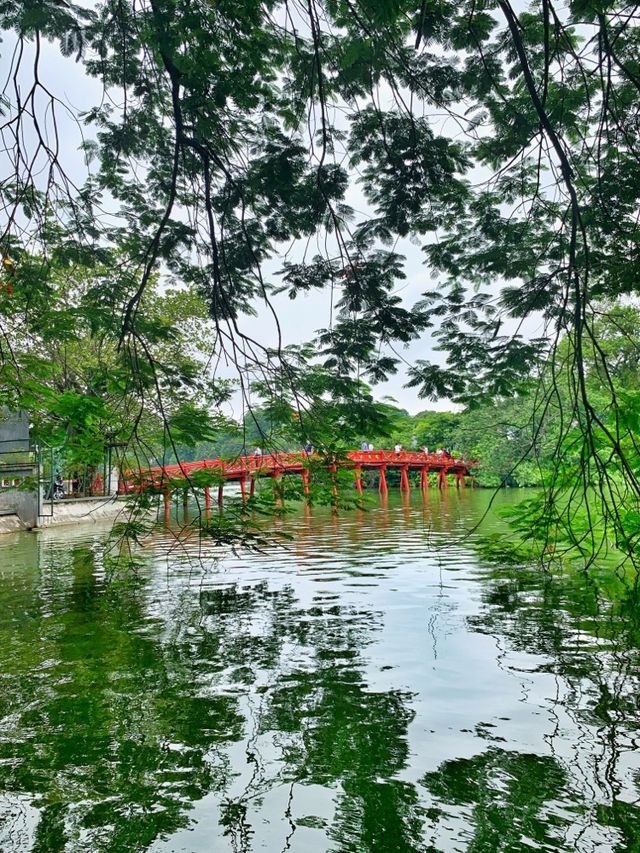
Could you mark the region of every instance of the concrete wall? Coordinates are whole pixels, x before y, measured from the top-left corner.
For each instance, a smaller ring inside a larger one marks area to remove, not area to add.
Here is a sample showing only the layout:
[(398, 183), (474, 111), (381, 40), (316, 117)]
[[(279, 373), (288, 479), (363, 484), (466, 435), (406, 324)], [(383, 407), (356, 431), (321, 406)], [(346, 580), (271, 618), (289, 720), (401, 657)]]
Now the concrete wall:
[[(17, 516), (21, 523), (21, 527), (29, 529), (38, 525), (38, 496), (36, 490), (24, 490), (13, 486), (5, 487), (1, 484), (7, 481), (11, 482), (31, 479), (35, 482), (37, 475), (37, 467), (30, 463), (6, 463), (0, 463), (0, 516), (13, 515)], [(0, 459), (6, 459), (8, 456), (0, 456)]]
[[(123, 499), (112, 497), (90, 498), (67, 499), (53, 502), (53, 516), (45, 515), (40, 517), (38, 521), (38, 527), (41, 528), (82, 523), (96, 523), (100, 521), (113, 520), (126, 508)], [(42, 512), (49, 512), (51, 504), (47, 502)]]
[(30, 529), (36, 526), (38, 521), (38, 498), (37, 491), (19, 490), (13, 483), (37, 478), (37, 468), (33, 460), (33, 455), (30, 451), (29, 430), (29, 419), (26, 412), (10, 412), (3, 407), (0, 411), (0, 532), (11, 532), (21, 529)]
[(4, 534), (15, 533), (25, 529), (18, 516), (14, 514), (9, 514), (5, 515), (0, 515), (0, 535)]
[(0, 533), (14, 531), (18, 529), (27, 530), (57, 525), (114, 518), (122, 508), (122, 502), (113, 497), (77, 498), (66, 498), (62, 500), (52, 501), (41, 494), (39, 516), (38, 495), (36, 490), (22, 490), (13, 487), (9, 488), (0, 488)]
[[(32, 490), (19, 490), (13, 483), (31, 479), (36, 484), (39, 476), (38, 468), (33, 459), (29, 441), (29, 419), (26, 412), (10, 412), (0, 407), (0, 533), (78, 523), (115, 519), (122, 508), (122, 504), (117, 498), (109, 497), (87, 498), (66, 498), (60, 501), (45, 500), (36, 487)], [(117, 491), (118, 472), (115, 466), (111, 471), (107, 487), (112, 495)]]
[(23, 528), (30, 529), (37, 526), (38, 522), (38, 504), (37, 493), (34, 491), (21, 491), (13, 488), (0, 490), (0, 512), (2, 515), (13, 514), (19, 517)]
[(0, 452), (9, 453), (24, 451), (29, 451), (29, 419), (26, 412), (10, 412), (4, 408), (0, 410)]
[(11, 533), (22, 530), (40, 529), (49, 527), (115, 520), (119, 514), (126, 509), (123, 499), (113, 497), (68, 499), (53, 502), (53, 514), (49, 515), (52, 504), (48, 501), (44, 502), (42, 511), (48, 514), (37, 516), (37, 504), (31, 503), (32, 493), (14, 493), (13, 510), (17, 509), (15, 499), (18, 495), (23, 498), (25, 505), (19, 513), (0, 506), (0, 534)]

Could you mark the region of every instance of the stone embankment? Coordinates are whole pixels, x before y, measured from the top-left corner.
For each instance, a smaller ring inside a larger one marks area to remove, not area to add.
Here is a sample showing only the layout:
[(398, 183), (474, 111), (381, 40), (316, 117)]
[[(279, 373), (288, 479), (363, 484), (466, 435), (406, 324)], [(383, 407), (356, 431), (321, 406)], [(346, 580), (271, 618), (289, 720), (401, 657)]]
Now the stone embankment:
[(7, 533), (12, 533), (23, 530), (36, 530), (49, 527), (114, 520), (120, 512), (124, 511), (124, 500), (116, 496), (109, 497), (79, 498), (67, 498), (61, 501), (45, 502), (40, 514), (29, 512), (12, 512), (0, 509), (0, 534)]

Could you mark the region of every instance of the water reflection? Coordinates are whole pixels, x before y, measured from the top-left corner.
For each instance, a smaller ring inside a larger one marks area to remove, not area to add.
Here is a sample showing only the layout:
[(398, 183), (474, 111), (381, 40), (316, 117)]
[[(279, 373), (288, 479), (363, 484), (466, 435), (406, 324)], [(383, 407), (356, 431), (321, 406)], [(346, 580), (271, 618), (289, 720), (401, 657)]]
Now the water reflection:
[(445, 495), (390, 496), (371, 509), (337, 518), (327, 511), (301, 512), (278, 522), (293, 538), (278, 551), (212, 560), (195, 537), (182, 538), (178, 549), (168, 533), (160, 532), (145, 552), (146, 568), (138, 582), (106, 584), (101, 564), (103, 531), (72, 529), (2, 539), (0, 553), (0, 851), (336, 851), (354, 853), (423, 853), (427, 851), (630, 850), (638, 840), (638, 610), (633, 589), (576, 575), (554, 578), (532, 571), (482, 566), (469, 542), (453, 543), (484, 512), (487, 495), (451, 490)]
[(640, 810), (637, 805), (640, 758), (637, 748), (639, 671), (638, 666), (639, 616), (637, 591), (628, 578), (605, 571), (601, 577), (579, 573), (540, 577), (540, 573), (521, 569), (517, 572), (492, 571), (483, 596), (486, 606), (470, 623), (476, 631), (489, 632), (500, 638), (502, 650), (498, 664), (522, 675), (523, 692), (544, 677), (549, 683), (549, 719), (551, 726), (545, 738), (550, 755), (563, 771), (572, 799), (564, 793), (566, 811), (578, 810), (580, 816), (555, 820), (565, 824), (562, 839), (568, 847), (568, 840), (581, 849), (633, 850), (640, 833)]

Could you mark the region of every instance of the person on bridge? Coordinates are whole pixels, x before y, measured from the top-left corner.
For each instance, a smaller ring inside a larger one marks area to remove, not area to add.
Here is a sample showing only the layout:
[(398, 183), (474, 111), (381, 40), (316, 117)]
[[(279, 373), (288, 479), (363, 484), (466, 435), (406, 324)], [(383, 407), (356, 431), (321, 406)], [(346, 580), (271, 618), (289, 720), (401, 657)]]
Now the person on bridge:
[(263, 453), (262, 449), (258, 446), (256, 446), (253, 452), (253, 456), (256, 457), (262, 457)]
[(365, 452), (369, 450), (369, 445), (367, 441), (363, 441), (361, 444), (360, 449), (361, 451), (365, 451)]
[(304, 447), (304, 452), (309, 455), (313, 453), (314, 448), (311, 442), (307, 441), (307, 442)]
[(428, 456), (429, 454), (429, 450), (428, 446), (425, 445), (423, 448), (423, 452), (425, 456)]
[(396, 455), (398, 455), (401, 453), (402, 449), (402, 444), (400, 443), (396, 443), (395, 448), (394, 447)]

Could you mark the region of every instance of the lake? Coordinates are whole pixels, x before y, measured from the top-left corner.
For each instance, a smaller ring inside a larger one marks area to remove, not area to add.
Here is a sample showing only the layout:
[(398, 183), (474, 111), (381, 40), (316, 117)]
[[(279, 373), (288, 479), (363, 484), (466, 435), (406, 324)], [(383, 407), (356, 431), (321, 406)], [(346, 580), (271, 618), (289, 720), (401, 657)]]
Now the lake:
[[(0, 538), (0, 851), (136, 851), (348, 853), (429, 853), (433, 851), (624, 851), (640, 849), (639, 655), (640, 635), (636, 594), (619, 583), (579, 574), (553, 577), (540, 569), (492, 565), (477, 556), (476, 538), (500, 524), (488, 510), (491, 492), (451, 489), (446, 494), (376, 497), (370, 510), (333, 517), (329, 509), (297, 510), (272, 526), (291, 538), (261, 553), (215, 555), (195, 537), (159, 531), (143, 549), (138, 579), (106, 582), (102, 564), (106, 528), (95, 524)], [(496, 504), (511, 503), (523, 496), (514, 490), (498, 494)]]

